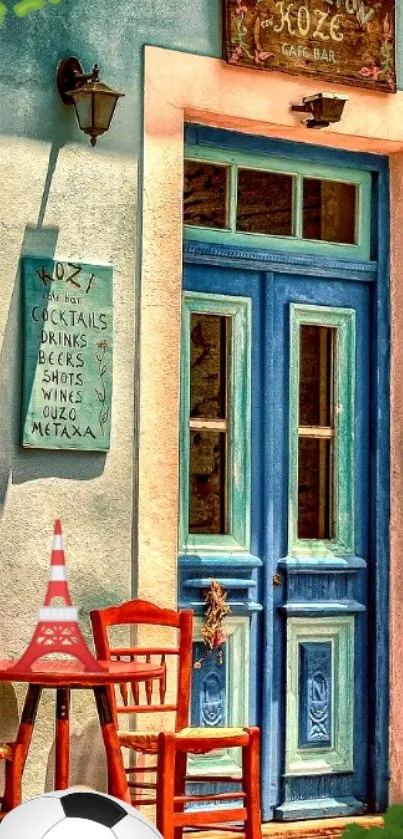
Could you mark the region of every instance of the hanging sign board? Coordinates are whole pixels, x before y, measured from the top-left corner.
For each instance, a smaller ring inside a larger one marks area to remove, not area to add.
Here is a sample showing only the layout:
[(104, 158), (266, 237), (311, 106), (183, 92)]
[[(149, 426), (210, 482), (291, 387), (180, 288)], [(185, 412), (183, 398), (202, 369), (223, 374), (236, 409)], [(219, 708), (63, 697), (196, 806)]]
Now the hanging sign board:
[(264, 70), (278, 70), (294, 74), (307, 74), (327, 81), (360, 86), (389, 93), (396, 91), (395, 54), (395, 0), (307, 0), (292, 2), (288, 0), (224, 0), (224, 23), (225, 57), (230, 64)]
[(22, 446), (34, 448), (107, 451), (110, 444), (112, 380), (112, 268), (27, 257), (23, 261), (24, 356), (23, 378)]

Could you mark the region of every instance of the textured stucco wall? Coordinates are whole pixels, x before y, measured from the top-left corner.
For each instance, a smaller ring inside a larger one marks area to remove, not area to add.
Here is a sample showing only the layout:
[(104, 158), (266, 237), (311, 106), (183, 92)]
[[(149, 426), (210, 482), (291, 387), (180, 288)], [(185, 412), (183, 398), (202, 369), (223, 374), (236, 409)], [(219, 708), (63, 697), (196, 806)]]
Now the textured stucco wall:
[[(114, 130), (102, 140), (102, 147), (137, 155), (140, 151), (142, 131), (143, 47), (147, 44), (214, 57), (221, 57), (221, 0), (136, 0), (124, 3), (119, 0), (62, 0), (54, 6), (43, 0), (43, 9), (20, 19), (12, 12), (13, 0), (4, 0), (9, 9), (0, 28), (0, 101), (2, 105), (0, 134), (53, 141), (59, 137), (62, 144), (74, 140), (82, 145), (86, 142), (69, 113), (63, 115), (54, 86), (54, 70), (60, 58), (71, 54), (79, 57), (87, 71), (96, 60), (100, 65), (103, 78), (126, 94), (114, 118)], [(403, 4), (396, 0), (397, 14), (396, 30), (400, 41), (397, 58), (399, 87), (403, 89)]]
[[(0, 28), (0, 100), (3, 113), (0, 126), (2, 295), (0, 311), (0, 614), (0, 657), (19, 654), (29, 640), (46, 587), (53, 518), (60, 516), (64, 526), (71, 593), (84, 618), (91, 606), (126, 598), (136, 585), (133, 522), (135, 461), (135, 308), (137, 185), (142, 129), (142, 55), (144, 43), (152, 42), (212, 54), (220, 52), (219, 0), (208, 0), (208, 15), (203, 0), (157, 2), (153, 0), (122, 4), (120, 0), (63, 0), (56, 6), (44, 0), (42, 10), (17, 18), (10, 2), (6, 0), (9, 9)], [(109, 455), (22, 451), (18, 444), (21, 380), (21, 339), (19, 259), (25, 253), (114, 265), (114, 386), (111, 448)], [(98, 60), (105, 81), (126, 93), (118, 107), (111, 132), (93, 150), (78, 129), (72, 111), (62, 108), (55, 89), (55, 70), (59, 59), (71, 54), (78, 56), (87, 71)], [(70, 781), (89, 781), (102, 788), (106, 777), (99, 737), (95, 737), (93, 702), (84, 692), (73, 696), (75, 756)], [(50, 692), (41, 708), (24, 786), (26, 796), (42, 791), (52, 731), (53, 696)], [(0, 688), (0, 737), (12, 737), (23, 692)], [(142, 593), (158, 600), (154, 574), (149, 573), (150, 584)], [(88, 752), (92, 752), (92, 773), (89, 779)], [(164, 588), (158, 580), (159, 595)]]
[(55, 87), (55, 68), (61, 57), (76, 54), (88, 72), (94, 62), (98, 62), (105, 81), (126, 94), (115, 115), (113, 131), (102, 140), (102, 148), (136, 155), (139, 151), (142, 123), (143, 45), (152, 44), (209, 55), (221, 55), (221, 0), (134, 0), (130, 3), (119, 0), (60, 0), (59, 5), (53, 6), (44, 0), (42, 10), (18, 19), (12, 9), (14, 0), (5, 0), (9, 10), (0, 29), (0, 99), (2, 106), (0, 133), (52, 141), (59, 136), (63, 144), (72, 140), (85, 144), (86, 140), (76, 127), (70, 112), (63, 119)]
[[(141, 180), (143, 75), (143, 48), (146, 43), (207, 56), (221, 56), (221, 0), (66, 0), (55, 6), (44, 0), (42, 10), (18, 19), (12, 10), (13, 0), (5, 0), (9, 10), (0, 29), (0, 123), (2, 299), (0, 322), (0, 656), (18, 654), (29, 640), (45, 590), (53, 519), (60, 515), (64, 526), (71, 591), (76, 604), (84, 609), (125, 597), (137, 583), (142, 596), (174, 601), (176, 512), (169, 499), (177, 492), (177, 384), (168, 376), (169, 368), (178, 370), (178, 336), (168, 337), (178, 319), (177, 299), (161, 298), (158, 285), (146, 288), (144, 326), (153, 330), (143, 348), (150, 354), (157, 349), (143, 399), (144, 438), (140, 437), (140, 470), (144, 480), (140, 503), (141, 568), (136, 574), (132, 509), (136, 506), (135, 373), (135, 328), (139, 297), (135, 292), (139, 266), (137, 243), (140, 239), (137, 183)], [(21, 373), (21, 345), (19, 259), (25, 253), (114, 264), (114, 389), (111, 452), (107, 455), (22, 451), (18, 444)], [(119, 104), (110, 133), (92, 150), (78, 129), (72, 113), (61, 106), (54, 86), (55, 68), (61, 57), (77, 54), (87, 71), (98, 60), (104, 80), (127, 94)], [(50, 693), (41, 711), (26, 778), (25, 794), (43, 790), (46, 760), (51, 740), (49, 726), (53, 697)], [(171, 172), (169, 189), (154, 197), (155, 221), (161, 235), (154, 240), (149, 222), (148, 257), (165, 249), (176, 262), (180, 249), (180, 231), (167, 241), (166, 233), (167, 197), (174, 193), (173, 213), (179, 218), (177, 169)], [(102, 748), (93, 749), (93, 716), (87, 697), (75, 692), (73, 708), (76, 721), (75, 748), (83, 771), (88, 771), (88, 749), (92, 749), (92, 765), (97, 767)], [(17, 714), (15, 693), (0, 687), (0, 736), (10, 737)], [(164, 149), (159, 158), (160, 172), (172, 158), (170, 117), (155, 131)], [(255, 106), (266, 115), (268, 77), (252, 74), (261, 97)], [(171, 395), (170, 410), (154, 412), (155, 398), (165, 391)], [(244, 127), (261, 130), (251, 105), (246, 103)], [(239, 113), (237, 84), (229, 92), (234, 128)], [(175, 131), (182, 129), (184, 102), (176, 102)], [(214, 106), (216, 121), (227, 102), (218, 95)], [(103, 765), (93, 777), (101, 787), (104, 776)], [(177, 59), (174, 54), (168, 71), (177, 76)], [(72, 773), (71, 781), (83, 782), (88, 776)], [(170, 582), (168, 595), (163, 594), (166, 574)], [(295, 81), (299, 99), (304, 89)], [(85, 738), (77, 736), (90, 724)], [(403, 33), (403, 8), (399, 13)], [(156, 278), (164, 282), (164, 270)], [(147, 505), (152, 497), (152, 516)], [(274, 123), (268, 131), (279, 132)], [(161, 448), (153, 450), (157, 438)]]
[[(60, 515), (64, 527), (71, 591), (74, 601), (85, 612), (96, 603), (115, 602), (130, 594), (131, 578), (132, 533), (134, 358), (133, 333), (134, 311), (134, 252), (136, 185), (136, 162), (130, 157), (98, 150), (95, 156), (88, 147), (71, 145), (59, 149), (41, 229), (35, 229), (49, 166), (49, 143), (6, 136), (0, 139), (0, 158), (8, 176), (2, 185), (3, 223), (2, 264), (2, 304), (0, 311), (1, 360), (0, 365), (1, 388), (0, 533), (0, 641), (2, 657), (19, 654), (30, 638), (46, 588), (53, 519)], [(54, 240), (56, 255), (77, 261), (111, 262), (114, 266), (114, 388), (111, 450), (109, 455), (21, 450), (18, 443), (20, 402), (21, 340), (19, 257), (24, 253), (52, 253)], [(40, 789), (43, 782), (35, 768), (39, 750), (46, 752), (49, 745), (49, 726), (39, 723), (25, 786), (31, 791)], [(84, 704), (80, 694), (74, 704), (78, 721)], [(51, 695), (41, 712), (42, 719), (51, 715)], [(4, 716), (1, 697), (0, 718)]]

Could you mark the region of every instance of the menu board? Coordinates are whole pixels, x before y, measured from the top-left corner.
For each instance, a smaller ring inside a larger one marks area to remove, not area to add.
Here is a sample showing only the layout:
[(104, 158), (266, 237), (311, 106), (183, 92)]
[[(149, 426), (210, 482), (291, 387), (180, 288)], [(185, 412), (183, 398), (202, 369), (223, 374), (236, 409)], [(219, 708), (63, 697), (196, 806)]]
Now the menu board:
[(305, 0), (297, 2), (286, 0), (224, 0), (224, 26), (225, 58), (231, 64), (263, 70), (278, 70), (294, 74), (307, 74), (332, 82), (360, 86), (390, 93), (396, 91), (395, 50), (395, 0)]
[(112, 267), (25, 257), (23, 261), (23, 316), (24, 338), (22, 422), (22, 446), (33, 448), (106, 451), (110, 446), (112, 386), (113, 297)]

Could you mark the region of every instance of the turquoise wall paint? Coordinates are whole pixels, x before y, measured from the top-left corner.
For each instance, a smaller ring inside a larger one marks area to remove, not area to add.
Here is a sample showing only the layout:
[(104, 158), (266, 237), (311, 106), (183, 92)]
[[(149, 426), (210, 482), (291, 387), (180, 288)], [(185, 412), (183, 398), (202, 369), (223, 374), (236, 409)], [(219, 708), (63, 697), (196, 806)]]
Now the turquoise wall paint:
[(87, 72), (96, 60), (101, 68), (101, 78), (126, 94), (125, 99), (119, 103), (111, 132), (102, 141), (102, 147), (137, 154), (141, 134), (141, 120), (143, 45), (149, 44), (211, 56), (219, 56), (221, 51), (221, 0), (161, 0), (62, 0), (57, 6), (45, 1), (42, 9), (19, 19), (13, 11), (13, 0), (4, 0), (9, 9), (0, 28), (0, 98), (2, 109), (0, 133), (29, 137), (58, 142), (88, 142), (76, 127), (74, 118), (59, 105), (55, 84), (55, 68), (60, 58), (71, 54), (79, 57)]
[[(221, 57), (221, 0), (135, 0), (126, 3), (121, 0), (59, 0), (43, 0), (42, 8), (18, 18), (13, 10), (14, 0), (3, 0), (0, 27), (0, 100), (2, 104), (1, 133), (65, 143), (70, 141), (87, 142), (75, 125), (74, 119), (59, 106), (54, 84), (55, 67), (61, 56), (76, 54), (89, 70), (95, 61), (99, 62), (104, 80), (126, 93), (126, 97), (118, 106), (113, 131), (102, 140), (102, 147), (137, 154), (141, 135), (142, 55), (144, 43), (211, 56)], [(401, 40), (399, 62), (399, 86), (403, 89), (403, 6), (397, 0), (398, 12), (397, 27)], [(41, 6), (40, 0), (31, 0), (31, 6)]]

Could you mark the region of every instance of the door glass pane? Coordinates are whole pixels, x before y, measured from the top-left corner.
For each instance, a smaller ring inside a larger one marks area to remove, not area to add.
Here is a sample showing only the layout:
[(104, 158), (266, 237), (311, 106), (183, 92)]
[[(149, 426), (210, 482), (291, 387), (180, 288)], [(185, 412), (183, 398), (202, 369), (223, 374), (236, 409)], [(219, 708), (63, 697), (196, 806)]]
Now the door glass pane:
[(227, 228), (227, 188), (229, 180), (229, 167), (200, 161), (185, 160), (184, 165), (184, 225), (196, 225), (211, 228)]
[(226, 532), (226, 500), (225, 496), (226, 474), (226, 435), (216, 431), (196, 430), (190, 432), (190, 491), (189, 514), (189, 532), (200, 534), (222, 534)]
[(300, 329), (300, 383), (299, 406), (299, 426), (331, 426), (331, 420), (333, 361), (333, 354), (332, 350), (334, 329), (328, 327), (318, 326), (302, 325)]
[(195, 313), (191, 315), (190, 364), (191, 368), (190, 385), (190, 417), (224, 418), (226, 414), (227, 386), (227, 370), (230, 318), (207, 314)]
[(334, 381), (337, 343), (336, 338), (336, 328), (313, 324), (301, 324), (299, 331), (298, 459), (298, 539), (333, 539), (333, 457), (335, 436), (334, 415)]
[(354, 244), (356, 240), (356, 198), (357, 188), (355, 184), (309, 178), (303, 178), (303, 239), (319, 240), (343, 244)]
[(189, 424), (190, 443), (189, 478), (189, 532), (200, 534), (226, 534), (228, 525), (228, 486), (231, 477), (228, 473), (229, 418), (229, 374), (231, 354), (232, 317), (192, 311), (190, 322), (190, 401)]
[(300, 437), (299, 442), (298, 485), (298, 538), (303, 539), (332, 539), (331, 502), (332, 472), (332, 440), (326, 439)]
[(293, 236), (293, 176), (258, 170), (244, 169), (238, 169), (237, 230), (243, 232), (282, 236)]

